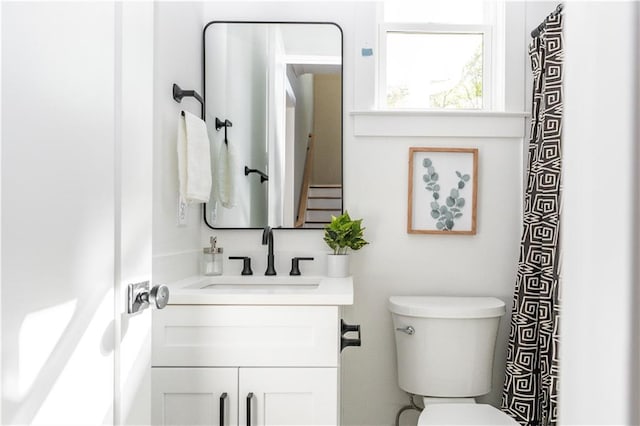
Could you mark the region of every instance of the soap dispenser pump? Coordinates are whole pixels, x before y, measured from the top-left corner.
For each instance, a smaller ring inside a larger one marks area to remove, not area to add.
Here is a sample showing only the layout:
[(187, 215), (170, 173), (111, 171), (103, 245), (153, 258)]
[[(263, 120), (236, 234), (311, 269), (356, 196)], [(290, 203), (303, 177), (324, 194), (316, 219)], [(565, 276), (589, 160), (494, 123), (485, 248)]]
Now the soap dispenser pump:
[(202, 268), (203, 275), (209, 276), (222, 275), (223, 271), (223, 247), (217, 247), (217, 237), (212, 236), (210, 239), (210, 247), (206, 247), (203, 249)]

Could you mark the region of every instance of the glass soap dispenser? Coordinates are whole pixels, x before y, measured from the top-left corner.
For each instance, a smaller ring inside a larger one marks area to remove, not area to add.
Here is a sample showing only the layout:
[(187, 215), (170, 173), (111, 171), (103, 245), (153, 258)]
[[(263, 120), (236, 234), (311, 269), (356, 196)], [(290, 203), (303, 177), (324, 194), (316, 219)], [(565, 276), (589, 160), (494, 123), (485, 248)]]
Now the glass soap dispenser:
[(217, 241), (217, 237), (212, 236), (210, 239), (210, 247), (206, 247), (203, 249), (202, 266), (202, 271), (203, 275), (208, 276), (222, 275), (223, 271), (223, 248), (216, 246)]

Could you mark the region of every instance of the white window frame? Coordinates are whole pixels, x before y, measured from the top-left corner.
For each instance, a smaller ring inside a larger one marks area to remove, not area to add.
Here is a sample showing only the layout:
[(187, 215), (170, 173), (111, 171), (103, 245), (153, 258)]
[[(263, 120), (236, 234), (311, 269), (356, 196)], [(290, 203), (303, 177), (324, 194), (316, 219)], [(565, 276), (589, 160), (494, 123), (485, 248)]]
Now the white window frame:
[[(379, 25), (378, 45), (379, 49), (378, 76), (378, 86), (377, 101), (378, 109), (385, 110), (425, 110), (442, 111), (444, 108), (430, 108), (426, 106), (422, 108), (389, 108), (386, 103), (387, 91), (386, 75), (387, 71), (387, 33), (428, 34), (481, 34), (483, 38), (483, 106), (476, 111), (487, 111), (495, 109), (494, 98), (494, 82), (495, 78), (493, 70), (493, 29), (491, 25), (453, 24), (418, 23), (384, 23)], [(450, 109), (454, 110), (477, 110), (475, 109)]]

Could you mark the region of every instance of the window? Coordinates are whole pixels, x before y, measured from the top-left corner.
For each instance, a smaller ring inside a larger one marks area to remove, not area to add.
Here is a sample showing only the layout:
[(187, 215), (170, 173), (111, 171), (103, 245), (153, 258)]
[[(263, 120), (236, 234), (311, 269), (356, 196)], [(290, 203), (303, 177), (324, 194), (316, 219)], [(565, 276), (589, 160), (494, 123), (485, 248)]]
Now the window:
[(437, 0), (415, 2), (384, 2), (385, 23), (380, 26), (380, 81), (379, 106), (384, 109), (493, 109), (493, 84), (495, 77), (492, 69), (494, 45), (494, 26), (486, 23), (494, 21), (497, 2)]

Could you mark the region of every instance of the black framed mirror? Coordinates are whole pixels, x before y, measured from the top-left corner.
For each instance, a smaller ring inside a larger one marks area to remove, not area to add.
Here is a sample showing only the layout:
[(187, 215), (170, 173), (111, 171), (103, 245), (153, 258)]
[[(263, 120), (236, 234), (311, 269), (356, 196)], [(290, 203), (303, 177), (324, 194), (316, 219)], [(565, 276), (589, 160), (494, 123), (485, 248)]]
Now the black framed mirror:
[(204, 221), (212, 229), (256, 229), (265, 227), (295, 229), (321, 228), (343, 210), (343, 141), (342, 102), (343, 40), (341, 28), (336, 23), (314, 22), (292, 22), (212, 21), (203, 29), (203, 88), (205, 104), (204, 115), (211, 143), (211, 157), (213, 184), (210, 200), (204, 207)]

